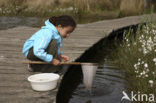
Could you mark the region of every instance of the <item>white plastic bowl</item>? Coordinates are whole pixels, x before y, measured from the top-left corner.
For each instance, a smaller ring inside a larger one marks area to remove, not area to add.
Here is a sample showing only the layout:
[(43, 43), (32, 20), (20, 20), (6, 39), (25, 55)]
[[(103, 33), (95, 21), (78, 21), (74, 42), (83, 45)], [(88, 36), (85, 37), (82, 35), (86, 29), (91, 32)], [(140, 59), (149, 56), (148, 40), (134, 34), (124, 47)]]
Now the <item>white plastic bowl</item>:
[(33, 90), (40, 91), (48, 91), (56, 88), (58, 80), (60, 76), (58, 74), (52, 73), (42, 73), (38, 74), (32, 75), (28, 77), (28, 80), (31, 84)]

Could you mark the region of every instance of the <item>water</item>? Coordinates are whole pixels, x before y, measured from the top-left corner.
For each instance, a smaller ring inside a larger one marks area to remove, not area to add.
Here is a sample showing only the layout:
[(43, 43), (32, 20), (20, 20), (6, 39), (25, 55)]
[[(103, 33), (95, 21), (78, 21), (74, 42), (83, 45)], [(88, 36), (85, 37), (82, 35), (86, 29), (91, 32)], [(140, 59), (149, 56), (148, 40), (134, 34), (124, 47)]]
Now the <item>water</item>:
[(124, 72), (118, 69), (114, 66), (111, 64), (104, 64), (104, 66), (103, 67), (99, 67), (96, 73), (93, 83), (92, 90), (90, 91), (87, 90), (82, 83), (78, 85), (77, 89), (75, 89), (69, 101), (69, 103), (120, 103), (121, 101), (122, 95), (122, 91), (125, 89), (124, 84), (125, 80), (123, 79), (124, 77)]
[(35, 27), (39, 27), (44, 24), (44, 21), (48, 18), (44, 18), (32, 17), (12, 17), (0, 16), (0, 23), (1, 27), (0, 25), (0, 30), (12, 28), (18, 26), (26, 26)]

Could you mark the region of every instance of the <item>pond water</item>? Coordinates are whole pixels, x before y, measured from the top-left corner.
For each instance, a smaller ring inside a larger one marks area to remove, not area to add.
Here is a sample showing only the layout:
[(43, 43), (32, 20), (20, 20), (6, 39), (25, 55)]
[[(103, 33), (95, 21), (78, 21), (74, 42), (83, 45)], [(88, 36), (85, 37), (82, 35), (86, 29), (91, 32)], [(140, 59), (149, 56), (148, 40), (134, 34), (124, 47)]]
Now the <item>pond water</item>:
[(38, 27), (42, 25), (43, 25), (45, 19), (46, 21), (46, 18), (31, 17), (14, 17), (0, 16), (0, 23), (1, 27), (0, 25), (0, 30), (11, 28), (18, 26), (25, 26)]
[(92, 91), (91, 92), (86, 89), (82, 83), (80, 83), (76, 89), (73, 92), (70, 99), (69, 98), (69, 103), (120, 103), (121, 101), (122, 95), (123, 97), (122, 91), (125, 89), (124, 84), (125, 80), (123, 79), (124, 77), (124, 72), (115, 67), (115, 66), (109, 62), (105, 63), (104, 62), (103, 66), (99, 66), (99, 67), (96, 73), (93, 83)]

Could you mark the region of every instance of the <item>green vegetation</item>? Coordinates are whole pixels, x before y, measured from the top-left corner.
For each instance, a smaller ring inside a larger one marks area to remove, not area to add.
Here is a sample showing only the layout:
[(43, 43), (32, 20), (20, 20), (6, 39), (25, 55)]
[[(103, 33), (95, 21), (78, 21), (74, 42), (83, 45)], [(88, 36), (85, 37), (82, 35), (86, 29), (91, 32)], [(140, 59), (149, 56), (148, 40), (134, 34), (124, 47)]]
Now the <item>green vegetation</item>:
[(155, 92), (156, 86), (156, 24), (154, 23), (147, 23), (147, 25), (142, 27), (140, 26), (137, 31), (135, 35), (131, 28), (129, 31), (125, 31), (124, 35), (124, 39), (123, 41), (117, 49), (116, 51), (111, 54), (111, 57), (115, 63), (117, 65), (122, 69), (124, 69), (126, 76), (126, 80), (128, 81), (127, 88), (129, 91), (133, 91), (136, 93), (141, 92), (139, 93), (148, 94), (152, 94), (156, 95), (156, 90)]

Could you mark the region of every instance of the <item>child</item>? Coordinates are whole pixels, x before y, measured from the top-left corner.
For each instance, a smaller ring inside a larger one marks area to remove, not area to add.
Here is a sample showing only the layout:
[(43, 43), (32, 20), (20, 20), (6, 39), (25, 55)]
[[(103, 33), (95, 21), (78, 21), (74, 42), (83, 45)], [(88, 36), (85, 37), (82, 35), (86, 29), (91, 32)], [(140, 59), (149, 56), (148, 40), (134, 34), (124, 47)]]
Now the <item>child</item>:
[(45, 22), (45, 26), (44, 26), (38, 31), (34, 34), (33, 33), (32, 37), (27, 40), (26, 41), (24, 45), (22, 53), (27, 57), (27, 59), (34, 61), (43, 61), (54, 64), (54, 66), (51, 65), (49, 64), (34, 64), (28, 65), (33, 69), (30, 69), (34, 71), (49, 72), (57, 72), (59, 71), (55, 66), (58, 66), (60, 63), (60, 61), (67, 62), (69, 59), (69, 57), (65, 55), (60, 51), (60, 47), (62, 47), (62, 39), (70, 36), (70, 33), (72, 33), (76, 27), (76, 23), (72, 17), (67, 15), (63, 15), (57, 17), (53, 16), (46, 21)]

